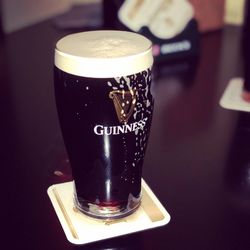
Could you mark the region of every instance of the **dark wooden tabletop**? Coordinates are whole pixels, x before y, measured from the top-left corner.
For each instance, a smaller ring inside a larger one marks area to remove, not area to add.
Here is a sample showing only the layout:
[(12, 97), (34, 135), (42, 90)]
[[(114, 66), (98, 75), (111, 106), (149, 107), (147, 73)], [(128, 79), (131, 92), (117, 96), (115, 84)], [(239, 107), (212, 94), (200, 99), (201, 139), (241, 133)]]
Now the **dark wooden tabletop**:
[[(225, 249), (230, 250), (250, 249), (250, 119), (247, 114), (223, 109), (219, 106), (219, 100), (229, 80), (233, 77), (241, 76), (240, 29), (236, 27), (227, 27), (222, 31), (215, 32), (201, 36), (201, 46), (200, 55), (196, 62), (182, 60), (178, 62), (156, 66), (154, 70), (154, 81), (152, 89), (155, 97), (155, 107), (152, 128), (144, 165), (143, 176), (172, 217), (170, 223), (163, 227), (99, 242), (84, 246), (74, 246), (68, 242), (47, 195), (47, 188), (52, 184), (66, 181), (71, 179), (70, 169), (59, 126), (55, 104), (53, 81), (53, 51), (56, 41), (70, 31), (59, 31), (51, 22), (45, 22), (8, 35), (0, 42), (0, 142), (2, 182), (1, 195), (1, 206), (3, 210), (2, 237), (5, 249), (106, 249), (193, 249)], [(63, 174), (58, 176), (56, 171)]]

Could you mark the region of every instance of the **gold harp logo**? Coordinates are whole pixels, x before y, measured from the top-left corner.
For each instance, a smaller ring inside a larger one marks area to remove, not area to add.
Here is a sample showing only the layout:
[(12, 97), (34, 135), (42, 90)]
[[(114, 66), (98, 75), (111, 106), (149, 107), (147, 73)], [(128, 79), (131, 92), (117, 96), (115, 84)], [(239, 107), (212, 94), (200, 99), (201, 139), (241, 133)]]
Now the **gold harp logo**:
[(132, 90), (132, 89), (128, 91), (123, 90), (119, 90), (111, 91), (109, 94), (109, 96), (113, 101), (117, 116), (120, 123), (127, 123), (134, 110), (134, 109), (136, 102), (136, 90)]

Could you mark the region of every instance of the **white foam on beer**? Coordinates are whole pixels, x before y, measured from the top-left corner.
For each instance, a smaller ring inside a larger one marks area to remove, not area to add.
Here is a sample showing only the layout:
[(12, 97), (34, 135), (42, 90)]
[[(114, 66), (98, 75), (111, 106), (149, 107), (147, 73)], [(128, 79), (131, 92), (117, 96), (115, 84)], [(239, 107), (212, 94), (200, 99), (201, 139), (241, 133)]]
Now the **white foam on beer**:
[(115, 57), (124, 56), (131, 54), (136, 54), (139, 48), (136, 44), (131, 44), (129, 43), (131, 42), (120, 39), (115, 39), (109, 38), (111, 39), (102, 39), (98, 41), (93, 42), (93, 45), (91, 42), (89, 52), (90, 52), (90, 56), (104, 58), (111, 58)]
[(151, 41), (141, 35), (132, 32), (120, 31), (92, 31), (88, 32), (85, 32), (73, 34), (65, 37), (58, 41), (55, 52), (55, 65), (60, 69), (68, 73), (81, 76), (101, 78), (104, 77), (113, 77), (124, 76), (140, 72), (152, 66), (153, 60), (151, 48)]

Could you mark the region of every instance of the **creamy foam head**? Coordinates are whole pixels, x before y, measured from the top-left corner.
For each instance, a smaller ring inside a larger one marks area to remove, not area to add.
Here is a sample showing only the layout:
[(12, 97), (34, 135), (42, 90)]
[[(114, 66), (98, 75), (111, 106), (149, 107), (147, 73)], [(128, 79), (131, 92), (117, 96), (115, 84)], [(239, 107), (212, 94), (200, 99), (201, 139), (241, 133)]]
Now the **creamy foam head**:
[(68, 73), (81, 76), (101, 78), (124, 76), (140, 72), (152, 66), (153, 61), (151, 41), (143, 36), (136, 33), (123, 31), (91, 31), (78, 33), (66, 36), (57, 42), (55, 52), (55, 66)]

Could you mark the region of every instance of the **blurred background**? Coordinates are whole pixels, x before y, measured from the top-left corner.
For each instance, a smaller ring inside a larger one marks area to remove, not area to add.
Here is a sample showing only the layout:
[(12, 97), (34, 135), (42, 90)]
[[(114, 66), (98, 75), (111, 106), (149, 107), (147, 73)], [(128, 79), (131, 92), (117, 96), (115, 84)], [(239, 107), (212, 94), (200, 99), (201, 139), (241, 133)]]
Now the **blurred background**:
[(89, 2), (102, 2), (98, 1), (90, 0), (89, 1), (83, 0), (44, 0), (40, 1), (24, 0), (1, 0), (1, 8), (2, 26), (4, 33), (10, 33), (31, 25), (68, 11), (76, 4), (85, 4)]
[(151, 39), (154, 45), (153, 50), (155, 58), (159, 61), (163, 61), (181, 58), (199, 54), (199, 40), (200, 34), (221, 30), (227, 25), (241, 26), (244, 21), (244, 14), (245, 0), (213, 0), (209, 1), (189, 0), (159, 0), (155, 1), (141, 0), (47, 0), (40, 1), (24, 0), (0, 0), (1, 30), (1, 37), (18, 31), (46, 20), (50, 20), (56, 29), (67, 30), (71, 32), (96, 29), (115, 29), (128, 30), (141, 33)]
[[(67, 13), (78, 8), (83, 11), (82, 15), (72, 15), (70, 20), (74, 19), (76, 23), (71, 22), (71, 26), (78, 25), (80, 24), (76, 22), (76, 19), (81, 20), (86, 19), (85, 15), (88, 8), (91, 10), (94, 4), (96, 11), (96, 19), (101, 18), (97, 10), (106, 7), (110, 8), (109, 13), (112, 17), (115, 14), (111, 12), (113, 5), (121, 6), (125, 2), (130, 2), (132, 1), (114, 0), (47, 0), (38, 1), (26, 0), (1, 0), (1, 9), (2, 29), (4, 33), (8, 33), (13, 32), (28, 26), (55, 16), (59, 15), (63, 13)], [(203, 32), (210, 31), (221, 28), (225, 24), (241, 25), (243, 21), (243, 12), (245, 0), (212, 0), (208, 1), (190, 0), (189, 2), (192, 4), (195, 10), (195, 15), (199, 23), (200, 31)], [(159, 1), (151, 1), (150, 5), (153, 5)], [(146, 2), (148, 1), (137, 1), (135, 0), (134, 3)], [(167, 0), (162, 2), (172, 2)], [(180, 2), (179, 0), (175, 0), (174, 2)], [(66, 18), (70, 19), (68, 14)], [(82, 24), (84, 27), (84, 23), (82, 20)], [(93, 20), (94, 16), (92, 16)]]

